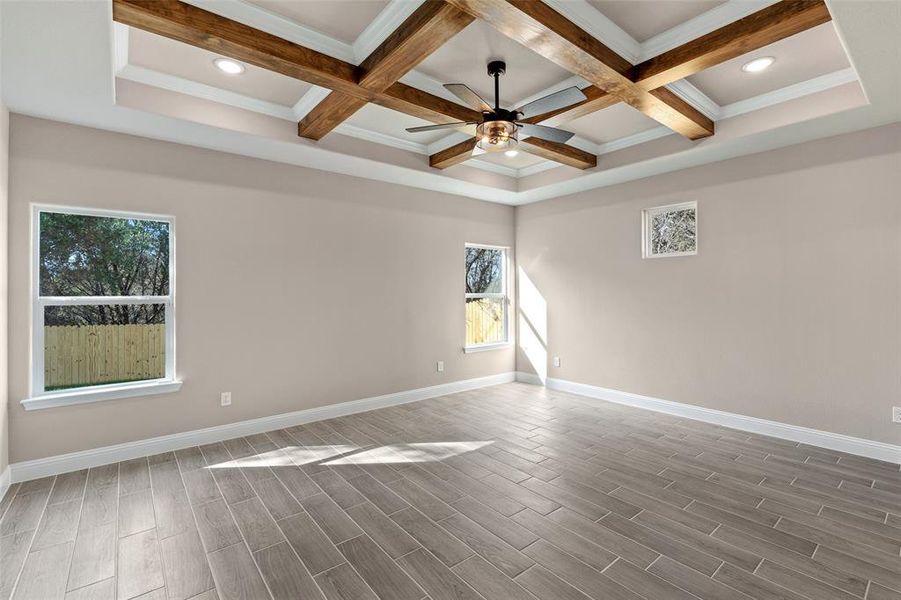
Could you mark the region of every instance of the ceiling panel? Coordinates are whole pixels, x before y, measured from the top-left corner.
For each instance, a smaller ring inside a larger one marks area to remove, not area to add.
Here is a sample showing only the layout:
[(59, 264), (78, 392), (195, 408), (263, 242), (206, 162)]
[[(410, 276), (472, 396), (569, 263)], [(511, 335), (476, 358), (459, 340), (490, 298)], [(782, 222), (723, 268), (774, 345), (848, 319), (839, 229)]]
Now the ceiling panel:
[(293, 106), (310, 87), (307, 83), (270, 71), (245, 64), (246, 71), (238, 75), (227, 75), (214, 66), (213, 60), (220, 55), (130, 27), (128, 62), (132, 64), (259, 99), (286, 106)]
[(589, 140), (595, 143), (605, 143), (658, 127), (659, 123), (635, 109), (625, 104), (618, 104), (563, 124), (562, 128), (575, 132), (578, 136)]
[(359, 127), (404, 140), (426, 144), (431, 143), (448, 135), (457, 130), (449, 130), (433, 132), (415, 133), (407, 133), (404, 128), (428, 125), (432, 125), (433, 123), (373, 104), (368, 104), (348, 118), (346, 123)]
[(723, 3), (723, 0), (586, 0), (593, 6), (637, 41), (642, 42), (702, 14)]
[[(726, 62), (688, 78), (690, 82), (722, 106), (781, 88), (849, 67), (849, 60), (832, 23), (827, 23), (740, 57)], [(777, 61), (766, 70), (758, 73), (745, 73), (740, 68), (749, 61), (763, 56), (773, 56)]]
[(475, 21), (417, 66), (417, 70), (443, 83), (465, 83), (493, 105), (493, 78), (487, 75), (486, 65), (490, 60), (501, 59), (507, 62), (507, 71), (500, 81), (500, 94), (502, 106), (511, 108), (514, 103), (543, 90), (570, 77), (570, 73), (500, 33), (484, 22)]
[(388, 4), (390, 0), (245, 0), (250, 3), (302, 25), (318, 31), (343, 42), (352, 44), (359, 35)]
[(487, 153), (474, 158), (473, 161), (478, 160), (492, 163), (516, 169), (527, 167), (545, 160), (527, 153), (528, 146), (523, 144), (515, 157), (509, 157), (500, 152), (496, 153)]

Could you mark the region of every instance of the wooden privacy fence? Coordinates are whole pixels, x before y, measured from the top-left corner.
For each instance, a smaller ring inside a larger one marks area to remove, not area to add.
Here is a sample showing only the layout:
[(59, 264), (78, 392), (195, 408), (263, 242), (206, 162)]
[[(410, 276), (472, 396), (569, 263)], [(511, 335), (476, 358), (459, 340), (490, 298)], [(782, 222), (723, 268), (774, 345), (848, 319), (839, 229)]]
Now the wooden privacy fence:
[(466, 345), (499, 342), (504, 341), (504, 311), (502, 303), (483, 300), (476, 300), (465, 303), (466, 313)]
[(165, 376), (165, 324), (160, 324), (69, 326), (44, 326), (44, 386), (46, 390), (97, 384), (160, 378)]

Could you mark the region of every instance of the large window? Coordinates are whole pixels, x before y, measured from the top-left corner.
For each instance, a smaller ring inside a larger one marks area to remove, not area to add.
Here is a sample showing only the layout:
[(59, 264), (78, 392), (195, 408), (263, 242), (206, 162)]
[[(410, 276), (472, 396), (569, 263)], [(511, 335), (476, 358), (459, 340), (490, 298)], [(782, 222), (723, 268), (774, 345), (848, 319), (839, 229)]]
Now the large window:
[(466, 330), (465, 345), (467, 350), (485, 349), (506, 343), (508, 339), (507, 310), (507, 250), (501, 247), (467, 244), (465, 248), (465, 306)]
[(174, 222), (170, 217), (57, 207), (34, 206), (33, 215), (33, 242), (34, 246), (32, 356), (33, 371), (32, 397), (24, 402), (28, 409), (76, 402), (174, 390), (174, 381)]

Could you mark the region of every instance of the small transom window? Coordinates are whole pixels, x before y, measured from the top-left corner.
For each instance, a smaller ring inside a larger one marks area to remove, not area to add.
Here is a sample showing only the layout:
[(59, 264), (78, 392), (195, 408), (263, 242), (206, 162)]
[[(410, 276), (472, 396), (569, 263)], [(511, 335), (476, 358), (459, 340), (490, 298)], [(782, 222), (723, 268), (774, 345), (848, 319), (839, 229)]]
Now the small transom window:
[(643, 258), (682, 256), (697, 254), (697, 203), (692, 201), (684, 203), (646, 209), (642, 211), (643, 236)]

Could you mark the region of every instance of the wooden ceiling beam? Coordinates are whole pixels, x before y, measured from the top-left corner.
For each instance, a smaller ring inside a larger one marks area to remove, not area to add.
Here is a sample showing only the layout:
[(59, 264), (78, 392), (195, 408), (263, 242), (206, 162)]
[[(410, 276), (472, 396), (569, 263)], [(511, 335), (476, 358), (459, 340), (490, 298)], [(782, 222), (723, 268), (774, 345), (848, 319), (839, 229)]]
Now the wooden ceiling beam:
[(584, 78), (603, 91), (630, 105), (673, 130), (691, 139), (698, 139), (712, 135), (714, 131), (713, 121), (696, 111), (683, 111), (685, 104), (672, 105), (666, 98), (651, 93), (630, 79), (632, 65), (589, 34), (544, 3), (530, 0), (448, 0), (454, 5), (485, 21), (504, 34), (571, 72)]
[(362, 98), (367, 98), (369, 94), (357, 84), (356, 66), (243, 24), (176, 0), (113, 0), (113, 17), (115, 21), (216, 53), (291, 77)]
[(784, 0), (641, 63), (632, 68), (632, 80), (646, 90), (656, 89), (732, 59), (743, 55), (830, 21), (831, 16), (825, 3), (821, 0)]
[[(354, 65), (177, 0), (113, 0), (113, 17), (115, 21), (200, 48), (228, 56), (237, 60), (327, 88), (346, 96), (345, 105), (354, 106), (359, 102), (370, 102), (435, 123), (481, 120), (480, 112), (399, 82), (393, 83), (380, 92), (360, 85), (359, 69)], [(383, 62), (376, 57), (394, 53), (392, 47), (403, 46), (397, 38), (393, 43), (390, 39), (372, 54), (372, 64)], [(569, 164), (574, 160), (571, 148), (560, 144), (559, 158)], [(384, 80), (389, 69), (375, 69), (372, 81)], [(581, 162), (588, 164), (597, 157), (583, 152)], [(541, 150), (552, 157), (554, 147)], [(471, 21), (472, 17), (467, 14), (461, 19)]]
[(479, 112), (401, 83), (395, 83), (382, 92), (367, 90), (357, 83), (356, 66), (177, 0), (113, 0), (113, 17), (115, 21), (200, 48), (225, 55), (237, 60), (337, 91), (370, 102), (436, 123), (474, 120), (482, 117)]
[(434, 168), (443, 169), (459, 164), (469, 159), (476, 143), (476, 138), (473, 137), (433, 154), (429, 158), (430, 166)]
[(537, 156), (583, 170), (597, 167), (597, 155), (569, 145), (533, 137), (528, 137), (520, 141), (521, 145), (525, 146), (524, 151)]
[[(357, 82), (361, 88), (375, 92), (383, 92), (430, 54), (471, 23), (475, 18), (442, 0), (427, 0), (411, 15), (377, 48), (357, 68)], [(366, 104), (367, 100), (333, 91), (298, 123), (298, 135), (310, 139), (320, 139)]]
[[(644, 89), (653, 90), (721, 63), (754, 51), (822, 24), (831, 21), (831, 16), (823, 0), (783, 0), (750, 15), (636, 65), (630, 71), (632, 80)], [(524, 121), (555, 126), (605, 108), (620, 101), (594, 85), (582, 89), (589, 99), (554, 112), (536, 116)]]

